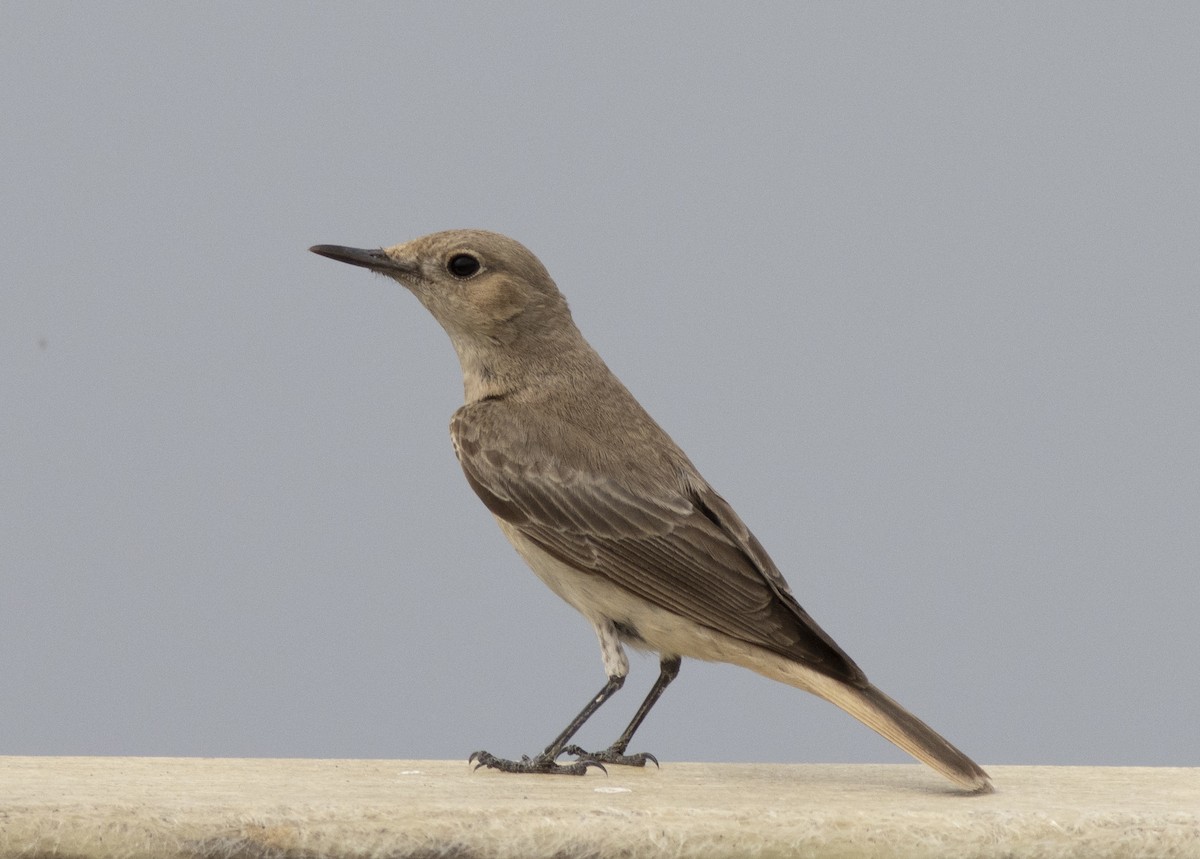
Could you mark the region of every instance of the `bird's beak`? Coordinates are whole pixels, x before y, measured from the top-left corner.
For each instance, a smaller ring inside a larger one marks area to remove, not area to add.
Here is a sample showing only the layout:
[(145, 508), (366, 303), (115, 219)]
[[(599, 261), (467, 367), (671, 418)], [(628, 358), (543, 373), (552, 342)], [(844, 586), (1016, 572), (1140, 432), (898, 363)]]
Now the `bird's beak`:
[(382, 273), (412, 274), (417, 270), (414, 265), (394, 259), (383, 249), (363, 249), (333, 245), (314, 245), (309, 250), (313, 253), (346, 263), (370, 269)]

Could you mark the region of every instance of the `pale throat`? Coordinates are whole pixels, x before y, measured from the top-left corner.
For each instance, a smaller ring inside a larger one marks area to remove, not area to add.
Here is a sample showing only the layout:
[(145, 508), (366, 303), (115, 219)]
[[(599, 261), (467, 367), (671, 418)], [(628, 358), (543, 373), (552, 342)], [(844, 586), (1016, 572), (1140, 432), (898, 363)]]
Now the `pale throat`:
[(475, 336), (450, 335), (462, 369), (465, 401), (469, 403), (484, 399), (505, 396), (532, 389), (542, 392), (572, 385), (572, 367), (577, 365), (580, 350), (591, 351), (573, 328), (574, 336), (560, 336), (543, 340), (538, 349), (516, 348), (512, 345)]
[(463, 375), (464, 397), (466, 403), (508, 395), (521, 385), (520, 374), (515, 374), (512, 359), (501, 351), (471, 340), (452, 338), (458, 355)]

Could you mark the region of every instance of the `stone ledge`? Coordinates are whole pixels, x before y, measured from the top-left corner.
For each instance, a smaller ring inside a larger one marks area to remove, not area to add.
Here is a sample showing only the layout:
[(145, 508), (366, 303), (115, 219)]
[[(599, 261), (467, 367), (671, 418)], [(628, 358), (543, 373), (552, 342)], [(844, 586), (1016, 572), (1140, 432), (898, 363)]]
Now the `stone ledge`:
[(922, 766), (711, 764), (666, 763), (661, 770), (616, 768), (579, 778), (474, 772), (462, 761), (0, 757), (0, 857), (95, 859), (146, 857), (249, 859), (448, 859), (528, 857), (721, 857), (725, 856), (948, 857), (1200, 857), (1200, 768), (988, 767), (998, 792), (982, 796), (963, 795)]

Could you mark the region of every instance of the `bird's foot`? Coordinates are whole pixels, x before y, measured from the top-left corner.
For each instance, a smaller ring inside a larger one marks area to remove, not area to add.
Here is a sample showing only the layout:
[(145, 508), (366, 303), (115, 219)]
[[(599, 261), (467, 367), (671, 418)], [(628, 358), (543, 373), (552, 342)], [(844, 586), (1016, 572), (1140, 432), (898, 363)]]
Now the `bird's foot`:
[(561, 764), (544, 752), (536, 757), (522, 756), (520, 761), (499, 758), (485, 751), (476, 751), (470, 755), (468, 763), (474, 764), (474, 770), (484, 767), (510, 773), (529, 773), (582, 776), (586, 774), (588, 767), (593, 766), (607, 772), (603, 764), (586, 753), (577, 755), (578, 761)]
[(598, 764), (609, 764), (627, 766), (644, 767), (648, 761), (659, 767), (659, 763), (656, 757), (649, 753), (639, 753), (631, 755), (624, 754), (624, 750), (614, 746), (599, 752), (588, 752), (578, 745), (571, 745), (563, 748), (563, 753), (576, 756), (580, 762), (592, 762)]

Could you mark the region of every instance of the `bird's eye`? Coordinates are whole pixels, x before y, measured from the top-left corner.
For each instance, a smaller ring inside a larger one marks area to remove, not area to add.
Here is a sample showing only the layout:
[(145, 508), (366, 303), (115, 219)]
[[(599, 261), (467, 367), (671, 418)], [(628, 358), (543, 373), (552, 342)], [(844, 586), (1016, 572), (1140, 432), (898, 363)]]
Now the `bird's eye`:
[(463, 278), (467, 278), (473, 275), (479, 271), (481, 267), (480, 263), (477, 258), (469, 254), (461, 253), (453, 256), (448, 260), (447, 267), (448, 271), (456, 277)]

